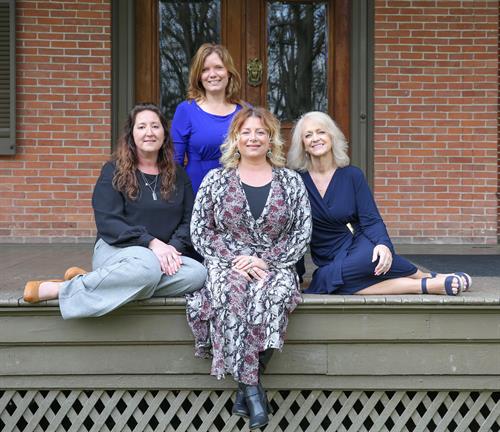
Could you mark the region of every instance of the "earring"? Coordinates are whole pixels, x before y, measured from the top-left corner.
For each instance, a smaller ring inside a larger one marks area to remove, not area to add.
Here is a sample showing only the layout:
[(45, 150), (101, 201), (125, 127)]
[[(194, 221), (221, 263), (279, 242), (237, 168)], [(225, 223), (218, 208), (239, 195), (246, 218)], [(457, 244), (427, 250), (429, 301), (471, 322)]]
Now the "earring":
[(240, 150), (236, 150), (236, 152), (235, 152), (233, 157), (235, 158), (233, 159), (239, 160), (241, 156), (240, 152), (238, 151)]
[(267, 158), (271, 159), (273, 155), (273, 154), (270, 148), (266, 153)]

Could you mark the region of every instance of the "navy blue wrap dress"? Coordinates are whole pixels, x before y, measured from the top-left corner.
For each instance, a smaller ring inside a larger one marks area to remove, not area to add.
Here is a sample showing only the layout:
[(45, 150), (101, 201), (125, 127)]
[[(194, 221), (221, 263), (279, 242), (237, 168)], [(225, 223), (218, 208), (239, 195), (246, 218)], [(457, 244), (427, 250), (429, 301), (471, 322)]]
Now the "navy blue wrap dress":
[[(337, 168), (323, 197), (321, 196), (308, 172), (300, 173), (308, 192), (311, 205), (313, 228), (310, 248), (313, 261), (318, 268), (314, 271), (311, 285), (303, 292), (321, 294), (351, 294), (385, 280), (412, 275), (418, 270), (412, 263), (394, 253), (394, 248), (363, 173), (359, 168), (351, 166)], [(374, 271), (379, 261), (372, 262), (373, 247), (380, 244), (387, 246), (393, 254), (392, 268), (384, 275), (375, 276)], [(348, 222), (352, 226), (354, 233), (347, 227)]]

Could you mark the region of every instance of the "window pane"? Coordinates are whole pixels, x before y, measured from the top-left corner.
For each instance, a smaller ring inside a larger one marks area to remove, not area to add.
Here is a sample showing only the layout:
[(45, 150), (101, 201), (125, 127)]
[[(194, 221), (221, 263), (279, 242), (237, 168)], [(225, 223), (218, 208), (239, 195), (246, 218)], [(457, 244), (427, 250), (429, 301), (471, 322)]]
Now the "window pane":
[(327, 111), (327, 105), (327, 9), (326, 2), (304, 3), (295, 2), (291, 3), (272, 1), (267, 6), (268, 44), (268, 75), (267, 80), (269, 109), (281, 120), (294, 120), (305, 112), (312, 110)]
[(198, 1), (160, 0), (159, 5), (160, 27), (160, 102), (163, 111), (169, 119), (173, 116), (176, 106), (185, 99), (187, 90), (189, 65), (197, 49), (205, 42), (211, 42), (220, 43), (220, 1)]

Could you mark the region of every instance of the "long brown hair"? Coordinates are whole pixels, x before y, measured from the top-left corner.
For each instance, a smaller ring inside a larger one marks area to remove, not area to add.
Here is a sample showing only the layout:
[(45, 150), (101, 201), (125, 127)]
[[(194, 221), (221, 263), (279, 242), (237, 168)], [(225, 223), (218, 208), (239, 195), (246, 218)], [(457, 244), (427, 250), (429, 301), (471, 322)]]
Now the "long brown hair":
[(168, 130), (167, 120), (161, 111), (155, 104), (149, 103), (139, 103), (133, 107), (129, 113), (123, 129), (123, 133), (113, 156), (116, 164), (116, 168), (113, 180), (113, 185), (115, 189), (126, 195), (129, 199), (134, 200), (138, 198), (139, 190), (139, 186), (136, 172), (138, 168), (138, 158), (136, 145), (133, 136), (133, 130), (137, 115), (143, 111), (151, 111), (157, 114), (164, 130), (165, 139), (159, 151), (157, 162), (161, 180), (160, 187), (160, 194), (163, 199), (167, 199), (175, 188), (176, 170), (173, 147)]
[(226, 100), (231, 103), (238, 104), (241, 102), (239, 97), (241, 86), (241, 79), (239, 74), (235, 67), (234, 62), (227, 48), (222, 45), (210, 43), (205, 43), (200, 46), (192, 60), (189, 72), (189, 85), (186, 99), (199, 101), (205, 97), (205, 90), (201, 82), (201, 78), (202, 72), (206, 58), (213, 53), (216, 53), (220, 58), (223, 64), (228, 71), (228, 84), (225, 90)]

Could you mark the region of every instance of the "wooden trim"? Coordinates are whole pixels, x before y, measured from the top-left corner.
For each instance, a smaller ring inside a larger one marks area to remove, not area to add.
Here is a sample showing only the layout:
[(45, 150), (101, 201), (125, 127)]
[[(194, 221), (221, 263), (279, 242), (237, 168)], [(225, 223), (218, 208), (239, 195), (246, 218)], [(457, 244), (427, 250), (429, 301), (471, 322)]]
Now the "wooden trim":
[(242, 86), (241, 96), (244, 101), (246, 97), (245, 90), (244, 64), (245, 60), (244, 39), (242, 35), (245, 34), (245, 25), (243, 4), (244, 0), (222, 0), (221, 5), (221, 42), (229, 51), (234, 61), (236, 69), (241, 72)]
[(333, 27), (334, 47), (337, 49), (333, 56), (334, 65), (333, 68), (334, 72), (333, 89), (334, 93), (332, 110), (335, 120), (349, 141), (350, 133), (350, 78), (351, 74), (350, 61), (350, 36), (351, 28), (350, 24), (351, 8), (349, 0), (336, 0), (334, 4), (333, 22)]
[(121, 128), (127, 118), (128, 113), (135, 103), (135, 78), (134, 51), (135, 47), (134, 18), (134, 0), (113, 0), (112, 3), (112, 149), (116, 146), (120, 133)]
[(135, 4), (136, 8), (136, 20), (135, 24), (136, 42), (136, 46), (135, 69), (136, 73), (135, 84), (135, 98), (137, 102), (144, 102), (149, 101), (158, 104), (160, 100), (159, 69), (159, 27), (158, 0), (136, 0)]
[(0, 107), (0, 111), (3, 118), (2, 125), (0, 129), (0, 155), (14, 155), (16, 152), (16, 58), (15, 35), (15, 0), (5, 0), (0, 3), (0, 8), (1, 19), (3, 24), (0, 33), (0, 37), (3, 47), (0, 53), (0, 59), (2, 64), (7, 66), (1, 71), (0, 82), (0, 89), (7, 97)]

